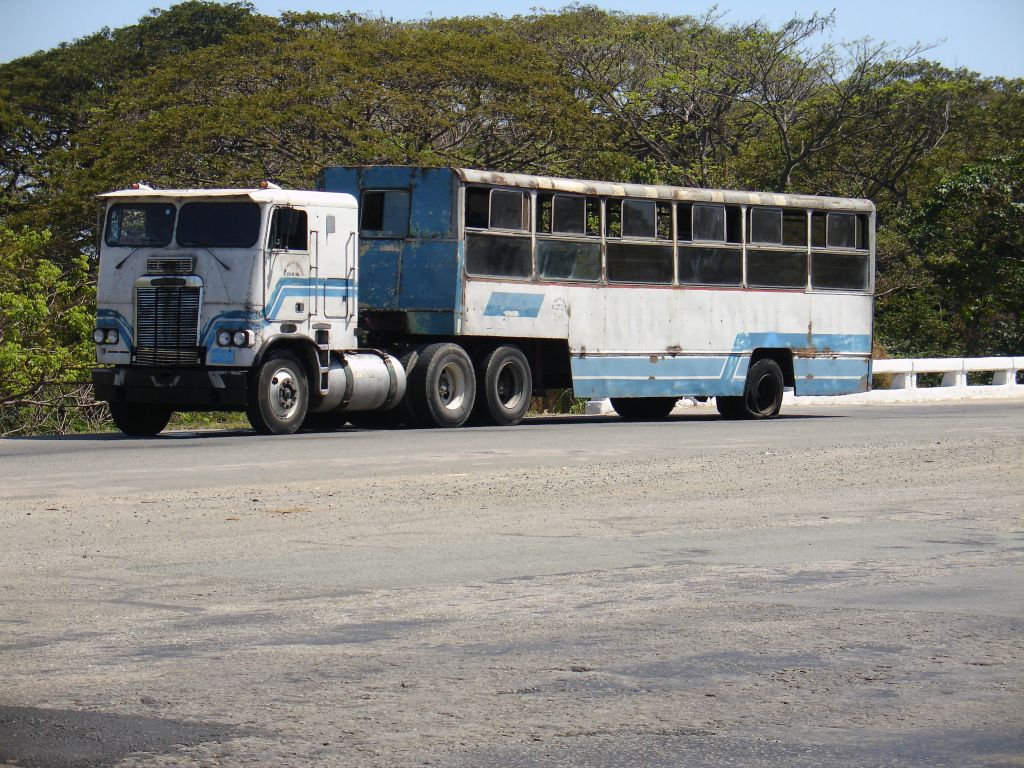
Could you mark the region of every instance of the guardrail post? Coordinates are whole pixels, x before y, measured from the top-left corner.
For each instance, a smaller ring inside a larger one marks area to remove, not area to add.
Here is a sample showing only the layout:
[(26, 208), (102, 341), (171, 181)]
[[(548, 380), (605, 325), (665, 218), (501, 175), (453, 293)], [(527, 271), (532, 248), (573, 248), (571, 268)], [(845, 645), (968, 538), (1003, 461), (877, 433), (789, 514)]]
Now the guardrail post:
[(967, 372), (961, 369), (943, 373), (943, 375), (940, 386), (947, 387), (958, 387), (962, 388), (967, 386)]
[(994, 371), (993, 378), (993, 386), (1019, 386), (1016, 381), (1018, 372), (1024, 365), (1024, 358), (1007, 358), (1008, 366), (1000, 370)]

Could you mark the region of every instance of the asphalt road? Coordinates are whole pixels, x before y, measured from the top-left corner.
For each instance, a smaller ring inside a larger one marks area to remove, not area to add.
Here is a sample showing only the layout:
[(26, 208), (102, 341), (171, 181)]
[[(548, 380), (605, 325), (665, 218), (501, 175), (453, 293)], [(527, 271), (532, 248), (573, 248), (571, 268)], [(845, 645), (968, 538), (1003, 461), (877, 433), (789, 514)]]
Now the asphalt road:
[(248, 433), (173, 433), (150, 441), (104, 436), (0, 440), (0, 762), (25, 766), (585, 766), (1024, 766), (1024, 406), (999, 402), (950, 405), (791, 409), (772, 423), (721, 422), (710, 409), (698, 408), (661, 423), (637, 424), (596, 417), (535, 419), (517, 428), (404, 431), (346, 430), (269, 439)]

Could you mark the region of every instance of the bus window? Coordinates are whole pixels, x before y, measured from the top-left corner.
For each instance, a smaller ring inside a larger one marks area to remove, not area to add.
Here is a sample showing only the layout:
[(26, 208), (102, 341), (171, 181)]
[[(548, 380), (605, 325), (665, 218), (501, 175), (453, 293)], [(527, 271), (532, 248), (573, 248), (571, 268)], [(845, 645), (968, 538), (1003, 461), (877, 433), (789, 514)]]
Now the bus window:
[(830, 248), (857, 248), (857, 223), (855, 214), (827, 213), (826, 246)]
[(831, 253), (815, 253), (812, 259), (812, 287), (818, 289), (865, 291), (869, 290), (869, 257), (865, 254)]
[(752, 208), (750, 212), (750, 225), (749, 242), (760, 244), (782, 244), (782, 209)]
[(726, 238), (726, 224), (725, 207), (721, 205), (694, 204), (692, 208), (692, 239), (695, 241), (724, 242)]
[(528, 211), (526, 195), (522, 192), (495, 189), (491, 190), (489, 228), (521, 231), (527, 229)]
[(465, 191), (465, 228), (487, 229), (489, 220), (490, 190), (482, 187), (468, 187)]
[(409, 226), (409, 192), (405, 190), (382, 190), (378, 191), (363, 191), (360, 224), (360, 236), (372, 238), (387, 238), (400, 239), (408, 236)]
[(792, 246), (807, 247), (807, 212), (802, 210), (790, 210), (783, 210), (782, 219), (782, 241), (783, 245)]
[(687, 246), (680, 246), (678, 257), (679, 280), (681, 284), (739, 286), (742, 280), (742, 250), (738, 248), (730, 248)]
[(747, 283), (752, 287), (785, 288), (805, 288), (807, 281), (807, 253), (802, 251), (760, 250), (747, 250)]
[(586, 229), (586, 202), (584, 197), (573, 197), (562, 195), (555, 195), (553, 202), (552, 231), (556, 233), (573, 234), (584, 234)]
[(529, 238), (521, 237), (493, 236), (474, 234), (466, 236), (466, 272), (472, 275), (502, 277), (529, 278), (532, 272), (531, 253), (531, 242)]
[(537, 242), (538, 275), (543, 279), (568, 280), (594, 282), (600, 279), (601, 267), (600, 242), (584, 242), (565, 240), (539, 240)]
[(656, 233), (656, 212), (655, 203), (651, 201), (623, 200), (622, 205), (622, 237), (654, 238)]
[(673, 277), (673, 247), (666, 246), (618, 242), (608, 242), (607, 247), (607, 262), (608, 278), (609, 282), (626, 283), (671, 284)]

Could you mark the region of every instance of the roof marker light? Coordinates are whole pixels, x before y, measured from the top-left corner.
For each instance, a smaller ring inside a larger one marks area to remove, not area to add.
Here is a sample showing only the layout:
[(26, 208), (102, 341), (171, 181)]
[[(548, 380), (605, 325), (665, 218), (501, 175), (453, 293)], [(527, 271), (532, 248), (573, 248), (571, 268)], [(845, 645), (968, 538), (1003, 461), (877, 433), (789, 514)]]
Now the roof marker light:
[(259, 183), (259, 189), (281, 189), (280, 186), (268, 180), (264, 180)]
[(130, 188), (133, 190), (137, 190), (152, 191), (153, 187), (142, 182), (136, 182), (131, 184)]

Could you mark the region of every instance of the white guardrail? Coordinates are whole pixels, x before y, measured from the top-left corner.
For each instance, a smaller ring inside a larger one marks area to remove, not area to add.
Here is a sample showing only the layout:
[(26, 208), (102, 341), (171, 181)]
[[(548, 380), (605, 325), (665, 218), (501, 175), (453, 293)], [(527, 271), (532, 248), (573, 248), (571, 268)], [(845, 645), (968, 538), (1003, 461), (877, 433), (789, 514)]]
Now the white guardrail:
[[(1024, 399), (1024, 384), (1017, 383), (1018, 372), (1024, 369), (1024, 357), (886, 359), (872, 361), (872, 371), (875, 376), (892, 376), (889, 388), (879, 387), (865, 393), (826, 397), (822, 396), (796, 397), (791, 390), (785, 393), (784, 404), (856, 404), (948, 401), (978, 399)], [(588, 401), (585, 413), (598, 415), (614, 413), (608, 399)], [(968, 373), (992, 373), (992, 383), (988, 385), (968, 385)], [(918, 374), (942, 374), (941, 382), (936, 386), (920, 387), (918, 380)], [(684, 397), (677, 405), (677, 410), (684, 408), (711, 405), (713, 401), (701, 402)]]

